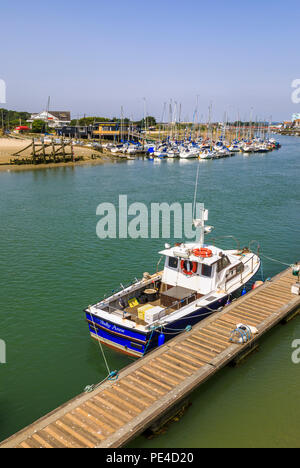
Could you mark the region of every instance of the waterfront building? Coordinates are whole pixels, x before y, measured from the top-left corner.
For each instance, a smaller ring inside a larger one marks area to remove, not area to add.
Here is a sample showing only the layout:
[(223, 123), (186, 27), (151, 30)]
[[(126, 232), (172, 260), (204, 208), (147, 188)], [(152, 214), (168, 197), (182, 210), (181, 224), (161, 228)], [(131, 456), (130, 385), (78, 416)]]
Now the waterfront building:
[(48, 123), (49, 128), (61, 128), (71, 123), (71, 116), (70, 111), (46, 111), (46, 110), (39, 113), (33, 113), (30, 118), (27, 122), (32, 124), (33, 122), (37, 120), (41, 120)]
[(294, 127), (296, 128), (300, 128), (300, 117), (298, 120), (297, 118), (294, 122)]

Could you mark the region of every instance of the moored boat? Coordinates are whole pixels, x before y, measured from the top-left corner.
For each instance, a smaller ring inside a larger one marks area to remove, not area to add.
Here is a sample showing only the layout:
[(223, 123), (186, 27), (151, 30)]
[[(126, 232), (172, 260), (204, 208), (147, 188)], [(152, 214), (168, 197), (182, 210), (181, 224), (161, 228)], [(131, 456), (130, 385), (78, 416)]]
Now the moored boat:
[(85, 311), (91, 337), (112, 348), (134, 357), (142, 357), (149, 351), (164, 343), (175, 335), (191, 327), (204, 318), (226, 305), (230, 299), (250, 290), (260, 266), (260, 259), (258, 255), (247, 249), (224, 250), (213, 245), (209, 245), (204, 242), (204, 234), (211, 231), (211, 226), (204, 227), (208, 211), (203, 209), (200, 218), (194, 221), (195, 226), (200, 228), (200, 240), (194, 243), (183, 243), (172, 246), (168, 245), (160, 253), (165, 259), (164, 270), (151, 275), (146, 272), (141, 280), (137, 280), (128, 287), (122, 286), (121, 290), (93, 305), (88, 307)]

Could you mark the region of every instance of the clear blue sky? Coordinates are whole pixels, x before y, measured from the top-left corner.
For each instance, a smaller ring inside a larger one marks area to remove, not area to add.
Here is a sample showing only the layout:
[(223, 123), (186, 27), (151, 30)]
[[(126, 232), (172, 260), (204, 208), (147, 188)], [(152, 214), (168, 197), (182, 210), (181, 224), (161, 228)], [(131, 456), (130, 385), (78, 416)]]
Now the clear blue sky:
[(7, 82), (7, 108), (40, 112), (46, 106), (47, 96), (51, 96), (51, 109), (56, 110), (71, 110), (73, 117), (84, 114), (118, 116), (122, 104), (126, 115), (137, 117), (143, 114), (143, 97), (147, 98), (147, 112), (160, 118), (164, 103), (172, 99), (183, 104), (182, 118), (192, 118), (198, 94), (200, 113), (207, 118), (209, 102), (213, 101), (214, 119), (221, 119), (226, 111), (231, 118), (236, 118), (239, 109), (241, 118), (249, 118), (252, 106), (254, 117), (267, 118), (272, 115), (274, 121), (289, 118), (293, 112), (300, 112), (300, 107), (291, 102), (291, 82), (300, 77), (299, 55), (300, 31), (300, 0), (253, 0), (249, 1), (223, 0), (208, 1), (196, 0), (127, 0), (91, 0), (13, 1), (1, 0), (0, 13), (1, 26), (0, 77)]

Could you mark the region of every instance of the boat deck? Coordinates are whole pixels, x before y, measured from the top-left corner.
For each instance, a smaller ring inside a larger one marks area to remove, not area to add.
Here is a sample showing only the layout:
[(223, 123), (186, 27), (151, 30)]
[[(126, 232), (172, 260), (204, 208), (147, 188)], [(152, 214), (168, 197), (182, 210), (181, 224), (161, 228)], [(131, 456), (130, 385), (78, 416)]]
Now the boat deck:
[[(249, 352), (263, 335), (279, 323), (299, 313), (300, 297), (291, 293), (291, 285), (297, 281), (289, 268), (269, 281), (193, 327), (191, 331), (183, 333), (122, 370), (119, 374), (118, 380), (105, 382), (92, 392), (80, 395), (1, 443), (0, 448), (29, 448), (86, 447), (90, 448), (119, 447), (123, 446), (153, 424), (158, 419), (177, 405), (195, 389), (232, 361)], [(235, 344), (229, 341), (231, 334), (239, 322), (256, 327), (259, 333), (244, 344)]]
[[(146, 326), (149, 324), (148, 323), (138, 317), (138, 310), (141, 306), (141, 304), (136, 305), (138, 306), (131, 307), (127, 307), (125, 310), (126, 313), (130, 315), (126, 317), (128, 318), (135, 321), (136, 323), (140, 325)], [(158, 300), (152, 301), (147, 302), (146, 306), (147, 305), (154, 307), (159, 306), (163, 308), (166, 308), (162, 305), (160, 297)], [(176, 308), (178, 307), (172, 307), (174, 308), (169, 307), (166, 311), (166, 315), (168, 315), (178, 309)]]

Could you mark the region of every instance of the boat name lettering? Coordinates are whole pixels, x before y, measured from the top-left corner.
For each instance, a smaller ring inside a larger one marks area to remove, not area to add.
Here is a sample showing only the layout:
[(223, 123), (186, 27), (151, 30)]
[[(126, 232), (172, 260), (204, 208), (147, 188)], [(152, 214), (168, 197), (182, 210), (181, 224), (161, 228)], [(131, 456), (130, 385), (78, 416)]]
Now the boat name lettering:
[(107, 322), (105, 322), (101, 320), (100, 323), (102, 325), (109, 329), (111, 329), (111, 330), (123, 333), (126, 332), (123, 329), (119, 328), (116, 326)]

